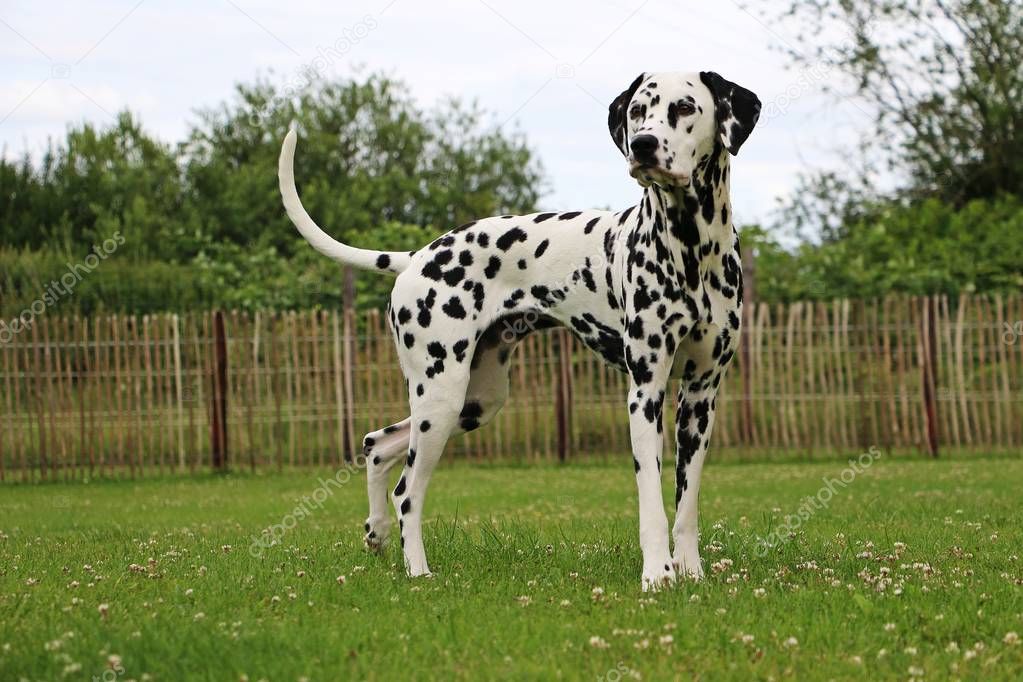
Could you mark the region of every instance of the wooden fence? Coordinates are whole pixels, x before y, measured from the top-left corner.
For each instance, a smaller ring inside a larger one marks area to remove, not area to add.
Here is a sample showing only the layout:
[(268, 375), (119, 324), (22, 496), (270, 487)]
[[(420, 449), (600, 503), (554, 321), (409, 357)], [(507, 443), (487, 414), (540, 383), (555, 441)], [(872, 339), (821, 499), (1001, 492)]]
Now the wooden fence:
[[(372, 310), (357, 325), (353, 313), (318, 311), (98, 317), (94, 319), (42, 316), (0, 348), (0, 480), (191, 471), (219, 465), (258, 468), (335, 464), (353, 453), (364, 433), (406, 417), (407, 399), (383, 316)], [(740, 351), (719, 396), (714, 448), (760, 458), (780, 453), (857, 452), (872, 446), (925, 452), (1019, 450), (1023, 441), (1023, 296), (1010, 297), (914, 298), (757, 306), (748, 313)], [(607, 368), (567, 332), (557, 331), (527, 337), (512, 364), (512, 397), (497, 418), (483, 429), (451, 441), (449, 456), (488, 460), (530, 461), (587, 456), (622, 457), (629, 448), (625, 376)]]

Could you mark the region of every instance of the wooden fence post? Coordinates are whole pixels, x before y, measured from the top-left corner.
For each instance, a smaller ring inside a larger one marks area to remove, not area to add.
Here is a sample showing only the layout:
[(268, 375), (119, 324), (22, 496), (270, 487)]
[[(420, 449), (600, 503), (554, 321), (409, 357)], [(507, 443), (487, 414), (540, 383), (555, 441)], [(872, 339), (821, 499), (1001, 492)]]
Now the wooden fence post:
[(356, 351), (355, 345), (356, 323), (354, 304), (355, 296), (355, 283), (354, 270), (346, 265), (344, 272), (343, 310), (344, 324), (344, 340), (343, 365), (345, 396), (345, 410), (346, 418), (344, 426), (344, 461), (353, 462), (356, 441), (354, 421), (354, 380), (353, 363)]
[(214, 470), (225, 470), (228, 460), (227, 421), (227, 362), (226, 335), (224, 325), (223, 313), (219, 310), (214, 313), (214, 365), (212, 394), (213, 404), (211, 426), (212, 456), (212, 466)]
[(555, 407), (558, 432), (558, 456), (559, 462), (566, 462), (571, 444), (572, 414), (572, 370), (571, 355), (569, 347), (570, 338), (567, 332), (561, 331), (558, 335), (558, 345), (559, 349), (558, 370), (556, 377), (556, 403)]
[(753, 444), (753, 433), (751, 357), (749, 340), (751, 334), (756, 302), (755, 279), (755, 260), (752, 247), (740, 249), (742, 271), (741, 275), (743, 286), (742, 333), (740, 340), (740, 366), (743, 392), (741, 442), (747, 447)]
[(928, 451), (932, 457), (937, 458), (939, 453), (937, 421), (936, 388), (936, 372), (937, 366), (936, 347), (936, 325), (935, 320), (936, 310), (934, 297), (926, 296), (922, 298), (923, 308), (921, 318), (921, 336), (923, 352), (922, 363), (923, 385), (923, 394), (926, 422), (926, 431)]

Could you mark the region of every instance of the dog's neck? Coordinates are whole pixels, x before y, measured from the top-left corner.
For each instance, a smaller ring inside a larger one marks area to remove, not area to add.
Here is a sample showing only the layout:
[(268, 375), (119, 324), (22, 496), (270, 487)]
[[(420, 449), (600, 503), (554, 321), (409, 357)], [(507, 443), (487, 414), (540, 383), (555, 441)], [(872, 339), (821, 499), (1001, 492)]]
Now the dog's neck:
[(667, 188), (652, 184), (645, 189), (641, 209), (666, 228), (668, 248), (675, 255), (698, 256), (701, 271), (706, 271), (709, 259), (703, 258), (712, 252), (718, 253), (730, 247), (733, 240), (733, 235), (729, 188), (729, 154), (719, 143), (712, 153), (699, 163), (691, 182), (685, 187)]

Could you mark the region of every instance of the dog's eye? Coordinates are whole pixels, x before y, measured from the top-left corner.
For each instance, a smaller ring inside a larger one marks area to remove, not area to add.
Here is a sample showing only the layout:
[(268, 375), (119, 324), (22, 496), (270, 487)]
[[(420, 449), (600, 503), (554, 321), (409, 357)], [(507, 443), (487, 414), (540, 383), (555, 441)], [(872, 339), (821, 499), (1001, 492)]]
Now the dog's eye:
[(695, 107), (693, 102), (689, 100), (681, 100), (676, 103), (676, 111), (679, 116), (688, 116), (695, 113)]
[(630, 118), (637, 119), (645, 115), (645, 107), (639, 104), (636, 104), (631, 107), (629, 114)]

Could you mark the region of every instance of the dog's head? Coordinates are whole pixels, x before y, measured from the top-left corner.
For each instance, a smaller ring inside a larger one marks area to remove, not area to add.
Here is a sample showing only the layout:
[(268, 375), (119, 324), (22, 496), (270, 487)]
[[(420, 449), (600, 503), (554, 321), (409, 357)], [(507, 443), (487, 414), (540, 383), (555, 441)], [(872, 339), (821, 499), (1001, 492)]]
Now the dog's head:
[(734, 156), (754, 128), (762, 105), (754, 93), (712, 72), (642, 74), (610, 104), (608, 122), (611, 135), (629, 163), (630, 174), (645, 186), (653, 184), (669, 187), (688, 187), (699, 162), (714, 152), (719, 142)]

